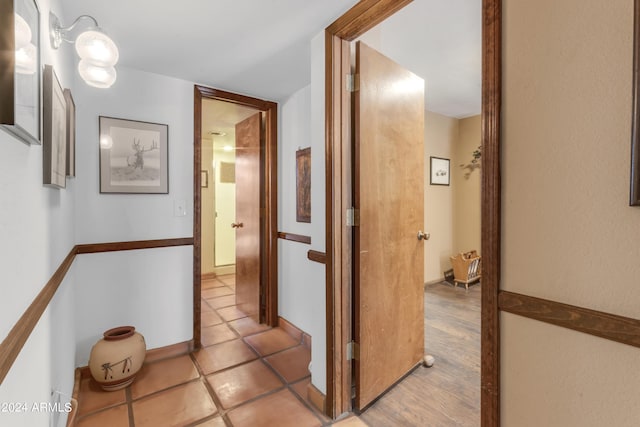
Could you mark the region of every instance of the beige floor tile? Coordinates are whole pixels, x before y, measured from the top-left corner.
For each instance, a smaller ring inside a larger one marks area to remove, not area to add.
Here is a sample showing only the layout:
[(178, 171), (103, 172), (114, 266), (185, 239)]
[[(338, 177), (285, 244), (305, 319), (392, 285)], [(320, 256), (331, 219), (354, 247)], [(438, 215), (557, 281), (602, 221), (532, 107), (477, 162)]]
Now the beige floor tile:
[(216, 309), (231, 306), (236, 304), (236, 299), (235, 295), (228, 295), (226, 296), (219, 297), (215, 298), (212, 298), (207, 300), (207, 304)]
[(219, 416), (212, 419), (206, 421), (197, 425), (197, 427), (226, 427), (225, 421)]
[(236, 306), (230, 306), (226, 307), (217, 309), (218, 314), (226, 321), (231, 321), (242, 318), (247, 317), (247, 314)]
[(158, 427), (183, 426), (200, 420), (216, 413), (217, 409), (205, 386), (199, 379), (192, 382), (161, 392), (133, 402), (132, 406), (135, 427)]
[(253, 360), (257, 358), (256, 354), (240, 339), (234, 340), (203, 348), (194, 353), (196, 359), (202, 371), (205, 375), (215, 372)]
[(126, 404), (124, 404), (84, 417), (79, 418), (76, 423), (76, 427), (128, 427), (129, 425), (128, 408)]
[(184, 383), (199, 377), (197, 369), (188, 355), (184, 355), (175, 358), (167, 359), (144, 365), (131, 386), (132, 399), (136, 399), (158, 391), (163, 390), (176, 385)]
[(244, 338), (246, 342), (262, 355), (265, 356), (298, 345), (298, 341), (282, 330), (278, 328), (274, 328), (264, 332), (246, 337)]
[(207, 379), (224, 408), (230, 408), (238, 405), (260, 395), (284, 386), (281, 380), (260, 360), (257, 360), (243, 365), (208, 376)]
[(84, 378), (80, 383), (78, 416), (81, 416), (102, 409), (118, 405), (126, 402), (126, 397), (124, 389), (113, 391), (103, 391), (100, 387), (92, 378)]
[(297, 346), (277, 353), (267, 357), (265, 359), (288, 383), (292, 383), (310, 375), (308, 368), (311, 358), (310, 350), (305, 346), (299, 345)]
[(225, 323), (220, 323), (222, 324), (206, 327), (201, 328), (201, 341), (204, 346), (208, 346), (231, 340), (238, 338), (234, 331), (228, 327)]
[(245, 317), (228, 322), (229, 326), (236, 330), (241, 336), (246, 336), (250, 335), (270, 329), (270, 327), (264, 324), (260, 324), (256, 322), (256, 321), (249, 317)]
[(317, 427), (322, 425), (317, 417), (293, 395), (289, 390), (285, 389), (252, 402), (245, 404), (228, 412), (227, 415), (231, 421), (234, 427)]

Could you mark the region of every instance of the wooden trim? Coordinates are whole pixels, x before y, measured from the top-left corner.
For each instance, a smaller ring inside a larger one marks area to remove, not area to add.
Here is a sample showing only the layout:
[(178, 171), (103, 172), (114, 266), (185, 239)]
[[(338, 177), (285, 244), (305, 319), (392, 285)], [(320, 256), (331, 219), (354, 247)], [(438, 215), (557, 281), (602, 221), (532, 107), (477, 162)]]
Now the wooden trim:
[(214, 272), (211, 272), (207, 273), (201, 274), (201, 280), (208, 280), (215, 279), (218, 275), (218, 274)]
[(300, 343), (302, 343), (304, 331), (303, 331), (292, 323), (285, 319), (279, 316), (278, 321), (278, 327), (279, 327), (286, 332)]
[[(166, 346), (148, 350), (146, 352), (144, 363), (151, 363), (191, 353), (194, 349), (194, 342), (192, 340), (182, 342)], [(76, 376), (81, 379), (91, 378), (91, 374), (89, 366), (76, 367)]]
[(333, 418), (351, 410), (351, 364), (346, 359), (346, 346), (351, 337), (351, 304), (352, 250), (351, 227), (345, 227), (346, 208), (351, 206), (352, 193), (351, 178), (351, 138), (350, 95), (344, 90), (346, 77), (350, 72), (350, 55), (349, 42), (362, 34), (411, 2), (411, 0), (362, 0), (325, 29), (325, 158), (326, 182), (326, 317), (327, 375), (326, 414)]
[(84, 244), (76, 245), (77, 250), (77, 254), (84, 254), (105, 252), (133, 250), (170, 247), (179, 246), (184, 246), (193, 245), (193, 238), (176, 238), (174, 239), (142, 240), (138, 241), (115, 242), (91, 244)]
[(324, 264), (326, 264), (327, 260), (327, 258), (326, 253), (313, 250), (309, 250), (307, 253), (307, 258), (312, 261)]
[(482, 165), (481, 213), (482, 221), (481, 244), (483, 260), (482, 266), (481, 327), (481, 426), (487, 427), (500, 425), (500, 333), (498, 295), (500, 286), (501, 224), (501, 140), (502, 50), (502, 27), (502, 0), (483, 0), (482, 63), (482, 111), (481, 126), (483, 154)]
[(0, 345), (0, 385), (3, 382), (10, 369), (39, 320), (42, 314), (45, 310), (62, 282), (76, 255), (76, 248), (74, 246), (50, 279), (13, 327)]
[(500, 310), (521, 316), (588, 334), (636, 347), (640, 347), (640, 320), (562, 303), (506, 291), (499, 291), (499, 304)]
[(194, 196), (193, 221), (193, 237), (194, 241), (193, 258), (193, 306), (194, 313), (192, 322), (193, 324), (193, 338), (194, 346), (197, 350), (202, 347), (201, 338), (201, 313), (202, 309), (201, 292), (202, 281), (201, 274), (202, 270), (201, 261), (201, 251), (202, 247), (201, 238), (201, 207), (202, 203), (201, 198), (201, 179), (202, 127), (202, 107), (203, 93), (208, 93), (209, 89), (205, 88), (201, 88), (196, 85), (194, 88), (194, 158), (193, 181)]
[(276, 236), (280, 239), (292, 241), (301, 243), (310, 244), (311, 244), (311, 237), (309, 236), (295, 234), (291, 233), (283, 232), (278, 232)]
[(328, 27), (327, 31), (343, 40), (352, 41), (413, 1), (414, 0), (361, 0), (349, 10)]
[(266, 281), (264, 289), (266, 304), (265, 322), (271, 326), (276, 326), (278, 317), (277, 304), (278, 300), (277, 287), (278, 274), (277, 265), (277, 145), (277, 103), (250, 97), (203, 86), (194, 85), (194, 222), (194, 280), (194, 348), (201, 348), (201, 297), (201, 194), (200, 194), (202, 135), (202, 103), (204, 98), (229, 102), (256, 109), (264, 113), (265, 132), (264, 151), (264, 169), (262, 173), (262, 180), (261, 201), (265, 204), (261, 207), (266, 214), (261, 237), (262, 253), (261, 266), (262, 270), (261, 277)]
[(634, 31), (633, 54), (633, 67), (632, 112), (631, 154), (630, 191), (630, 206), (640, 206), (640, 0), (634, 0)]
[(316, 409), (322, 413), (327, 413), (326, 402), (326, 396), (320, 391), (310, 382), (307, 387), (307, 397), (309, 401)]

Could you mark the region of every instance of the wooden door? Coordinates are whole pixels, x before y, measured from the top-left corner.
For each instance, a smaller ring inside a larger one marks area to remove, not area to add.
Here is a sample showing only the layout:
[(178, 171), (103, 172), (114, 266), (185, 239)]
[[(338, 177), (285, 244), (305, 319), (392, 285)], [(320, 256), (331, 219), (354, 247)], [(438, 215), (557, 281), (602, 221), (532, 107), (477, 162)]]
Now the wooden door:
[(356, 408), (363, 409), (393, 385), (420, 362), (424, 355), (424, 243), (416, 237), (423, 228), (424, 213), (424, 81), (381, 54), (359, 41), (356, 45), (356, 74), (359, 80), (355, 95), (354, 115), (355, 153), (354, 198), (355, 207), (359, 210), (359, 224), (354, 231), (354, 338), (360, 350), (355, 362), (356, 386)]
[(261, 121), (261, 112), (256, 114), (236, 124), (236, 222), (232, 224), (236, 231), (236, 303), (239, 309), (258, 322), (260, 318), (260, 242), (260, 174), (261, 166), (260, 157)]

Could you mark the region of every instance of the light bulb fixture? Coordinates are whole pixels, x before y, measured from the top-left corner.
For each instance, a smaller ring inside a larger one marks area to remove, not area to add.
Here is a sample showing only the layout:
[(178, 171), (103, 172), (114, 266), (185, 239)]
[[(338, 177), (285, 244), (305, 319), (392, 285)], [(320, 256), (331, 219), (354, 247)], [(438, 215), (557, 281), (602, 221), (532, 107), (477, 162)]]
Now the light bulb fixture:
[(33, 37), (32, 32), (28, 24), (23, 17), (16, 13), (14, 14), (15, 30), (15, 60), (16, 62), (15, 69), (18, 74), (33, 75), (37, 72), (37, 47), (31, 42)]
[[(50, 25), (50, 42), (53, 49), (58, 49), (63, 41), (74, 43), (76, 51), (81, 59), (78, 66), (79, 74), (88, 85), (100, 88), (108, 88), (115, 82), (117, 75), (114, 67), (118, 61), (119, 57), (118, 48), (111, 38), (106, 35), (99, 26), (95, 18), (89, 15), (80, 15), (69, 27), (62, 27), (57, 16), (50, 11), (49, 21)], [(80, 33), (75, 40), (68, 38), (71, 32), (82, 18), (93, 21), (93, 26)]]

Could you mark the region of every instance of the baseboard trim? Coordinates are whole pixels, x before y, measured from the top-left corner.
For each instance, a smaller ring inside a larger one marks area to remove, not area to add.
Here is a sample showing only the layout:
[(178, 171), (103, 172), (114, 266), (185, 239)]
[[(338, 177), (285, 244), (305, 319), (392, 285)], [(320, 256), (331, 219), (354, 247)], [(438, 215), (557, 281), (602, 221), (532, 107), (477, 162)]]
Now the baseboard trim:
[(278, 317), (278, 326), (294, 338), (300, 343), (311, 349), (312, 340), (310, 335), (305, 332), (287, 320), (281, 317)]
[[(144, 363), (150, 363), (191, 353), (194, 349), (194, 341), (192, 340), (182, 342), (170, 345), (149, 350), (147, 350)], [(83, 366), (76, 368), (76, 377), (79, 373), (80, 380), (92, 377), (88, 366)]]
[(307, 387), (307, 398), (315, 408), (323, 414), (327, 413), (326, 412), (326, 395), (320, 391), (310, 382)]
[(201, 280), (208, 280), (215, 279), (217, 276), (216, 272), (207, 272), (209, 273), (205, 273), (201, 274)]

